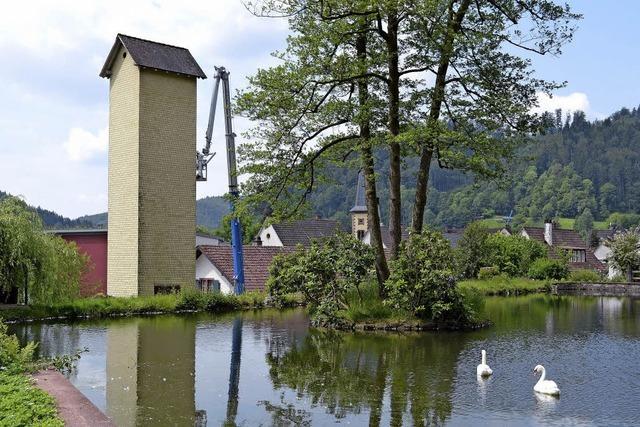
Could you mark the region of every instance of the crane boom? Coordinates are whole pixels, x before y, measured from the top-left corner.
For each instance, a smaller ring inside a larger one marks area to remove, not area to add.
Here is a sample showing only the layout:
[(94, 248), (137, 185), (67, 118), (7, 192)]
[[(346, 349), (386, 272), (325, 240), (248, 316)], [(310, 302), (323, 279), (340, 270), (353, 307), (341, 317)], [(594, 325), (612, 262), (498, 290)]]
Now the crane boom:
[(230, 199), (230, 206), (232, 214), (231, 225), (231, 237), (234, 273), (234, 289), (236, 294), (242, 294), (244, 290), (244, 273), (242, 239), (242, 231), (235, 207), (239, 194), (237, 179), (235, 140), (232, 123), (231, 99), (229, 81), (229, 72), (223, 67), (215, 67), (215, 81), (211, 100), (207, 131), (205, 135), (205, 146), (202, 151), (196, 153), (196, 181), (207, 181), (207, 165), (216, 153), (210, 153), (212, 136), (219, 88), (222, 82), (223, 102), (223, 110), (225, 122), (225, 133), (228, 173), (228, 180)]

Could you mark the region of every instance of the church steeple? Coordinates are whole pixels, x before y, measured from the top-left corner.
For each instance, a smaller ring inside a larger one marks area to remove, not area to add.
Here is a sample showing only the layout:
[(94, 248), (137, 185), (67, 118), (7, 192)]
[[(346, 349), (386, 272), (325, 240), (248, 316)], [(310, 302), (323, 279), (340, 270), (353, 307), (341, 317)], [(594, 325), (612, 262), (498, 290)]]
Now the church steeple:
[(364, 177), (361, 171), (358, 174), (356, 192), (355, 203), (352, 209), (350, 210), (352, 226), (352, 234), (359, 239), (362, 239), (368, 230), (368, 217), (365, 196), (365, 186)]

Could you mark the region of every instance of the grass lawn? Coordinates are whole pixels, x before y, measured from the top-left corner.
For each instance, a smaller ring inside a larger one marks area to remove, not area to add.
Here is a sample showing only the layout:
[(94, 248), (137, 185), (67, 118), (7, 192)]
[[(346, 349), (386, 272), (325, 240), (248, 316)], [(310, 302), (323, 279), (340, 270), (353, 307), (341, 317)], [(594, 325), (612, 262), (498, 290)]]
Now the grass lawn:
[(497, 276), (489, 279), (476, 279), (463, 281), (459, 283), (459, 288), (464, 289), (474, 290), (484, 295), (506, 295), (523, 294), (541, 292), (547, 292), (549, 289), (549, 282), (524, 278), (511, 278), (503, 276)]
[[(206, 294), (194, 291), (171, 295), (160, 295), (145, 297), (131, 297), (127, 298), (111, 297), (83, 298), (64, 303), (58, 303), (49, 305), (35, 304), (25, 307), (14, 307), (6, 309), (0, 309), (0, 318), (11, 321), (18, 321), (31, 319), (60, 318), (72, 319), (89, 317), (94, 318), (155, 313), (170, 313), (192, 311), (222, 312), (243, 309), (263, 308), (266, 294), (261, 292), (248, 292), (239, 296), (216, 293)], [(298, 301), (296, 297), (292, 296), (285, 302), (291, 306), (296, 305)]]
[[(489, 228), (500, 228), (506, 225), (504, 221), (500, 215), (495, 217), (480, 220), (480, 222)], [(560, 229), (573, 229), (575, 220), (574, 218), (559, 218), (559, 225)], [(604, 230), (608, 229), (608, 223), (605, 221), (594, 221), (593, 225), (594, 229), (599, 230)], [(544, 225), (542, 221), (534, 221), (530, 219), (526, 222), (525, 226), (536, 227), (543, 227)]]

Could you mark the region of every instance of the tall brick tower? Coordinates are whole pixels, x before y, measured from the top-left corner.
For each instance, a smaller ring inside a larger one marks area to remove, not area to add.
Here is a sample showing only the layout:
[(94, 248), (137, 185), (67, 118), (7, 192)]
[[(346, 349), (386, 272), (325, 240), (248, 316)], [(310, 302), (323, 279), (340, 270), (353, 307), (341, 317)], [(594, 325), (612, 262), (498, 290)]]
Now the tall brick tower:
[(196, 79), (207, 77), (187, 49), (118, 34), (99, 76), (110, 78), (108, 205), (108, 254), (107, 295), (118, 296), (150, 295), (195, 285), (195, 202), (196, 192), (195, 169), (196, 135)]

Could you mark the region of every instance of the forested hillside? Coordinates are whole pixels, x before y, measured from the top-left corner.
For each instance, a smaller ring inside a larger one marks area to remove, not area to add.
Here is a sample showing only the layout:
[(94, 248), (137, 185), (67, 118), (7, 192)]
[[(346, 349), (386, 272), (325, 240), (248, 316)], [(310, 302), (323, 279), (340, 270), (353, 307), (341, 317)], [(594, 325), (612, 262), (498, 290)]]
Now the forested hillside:
[[(473, 176), (457, 171), (442, 169), (436, 164), (431, 168), (426, 220), (433, 226), (461, 227), (475, 219), (509, 214), (513, 211), (516, 223), (527, 218), (537, 221), (547, 218), (589, 216), (596, 220), (606, 220), (613, 212), (640, 213), (640, 109), (623, 109), (604, 120), (588, 121), (581, 111), (567, 117), (557, 111), (547, 133), (534, 139), (511, 164), (509, 175), (499, 182), (474, 181)], [(341, 220), (345, 226), (349, 223), (349, 209), (353, 206), (358, 169), (354, 167), (331, 167), (332, 181), (321, 184), (311, 196), (310, 214)], [(103, 213), (71, 219), (39, 207), (34, 207), (47, 228), (86, 228), (106, 226), (107, 214)], [(213, 229), (218, 227), (223, 216), (229, 212), (228, 202), (222, 197), (214, 196), (198, 200), (196, 206), (197, 224)], [(405, 225), (410, 223), (410, 210), (415, 189), (415, 172), (418, 166), (417, 159), (409, 158), (403, 166), (402, 197), (411, 203), (405, 203), (402, 218)], [(388, 163), (387, 150), (377, 150), (376, 158), (382, 219), (386, 221), (388, 209)], [(0, 199), (8, 195), (0, 190)]]
[[(30, 206), (30, 208), (38, 214), (42, 220), (45, 228), (52, 229), (61, 229), (84, 228), (91, 228), (94, 226), (91, 222), (81, 219), (71, 219), (58, 214), (52, 211), (47, 210), (40, 207), (36, 207)], [(0, 201), (6, 197), (10, 195), (6, 192), (0, 191)]]
[[(440, 169), (436, 164), (431, 170), (426, 219), (431, 225), (460, 227), (475, 219), (508, 214), (512, 211), (521, 220), (525, 217), (535, 220), (558, 217), (574, 217), (585, 215), (605, 221), (612, 212), (640, 213), (640, 109), (623, 109), (604, 120), (588, 121), (581, 111), (565, 117), (561, 111), (549, 117), (551, 125), (545, 135), (535, 138), (509, 166), (510, 174), (499, 182), (475, 182), (471, 175)], [(337, 168), (331, 174), (338, 185), (324, 184), (312, 196), (312, 209), (315, 213), (347, 222), (348, 211), (353, 204), (357, 169)], [(385, 150), (380, 150), (377, 157), (382, 217), (386, 219), (386, 203), (388, 180)], [(403, 197), (411, 201), (414, 192), (417, 161), (410, 159), (404, 166)], [(408, 225), (410, 204), (404, 204), (403, 222)]]
[[(58, 214), (54, 212), (38, 207), (31, 207), (41, 218), (45, 227), (49, 229), (71, 229), (78, 228), (82, 229), (91, 228), (107, 228), (108, 216), (106, 212), (90, 215), (82, 216), (76, 219), (71, 219)], [(229, 212), (229, 207), (228, 202), (222, 197), (214, 196), (200, 199), (196, 203), (196, 219), (197, 225), (201, 225), (213, 230), (218, 227), (222, 218)], [(0, 191), (0, 200), (8, 196), (8, 193)]]

